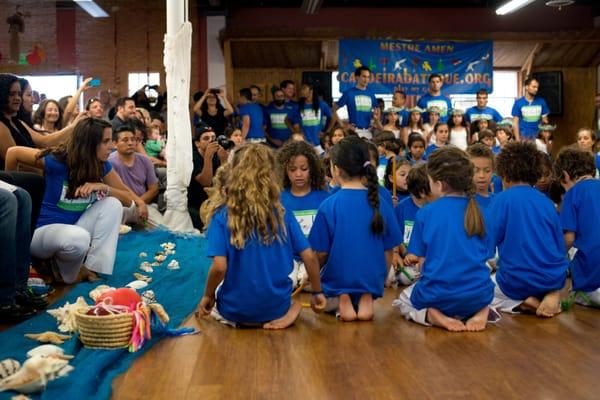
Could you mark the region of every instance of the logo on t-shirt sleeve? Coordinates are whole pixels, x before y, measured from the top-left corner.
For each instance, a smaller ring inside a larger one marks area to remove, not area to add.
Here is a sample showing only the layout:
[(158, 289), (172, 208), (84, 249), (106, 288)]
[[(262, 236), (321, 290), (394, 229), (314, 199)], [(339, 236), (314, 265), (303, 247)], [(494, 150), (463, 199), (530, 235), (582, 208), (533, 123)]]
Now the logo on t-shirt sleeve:
[(413, 231), (414, 221), (406, 220), (404, 222), (404, 232), (403, 243), (405, 247), (407, 247), (410, 241), (411, 236)]

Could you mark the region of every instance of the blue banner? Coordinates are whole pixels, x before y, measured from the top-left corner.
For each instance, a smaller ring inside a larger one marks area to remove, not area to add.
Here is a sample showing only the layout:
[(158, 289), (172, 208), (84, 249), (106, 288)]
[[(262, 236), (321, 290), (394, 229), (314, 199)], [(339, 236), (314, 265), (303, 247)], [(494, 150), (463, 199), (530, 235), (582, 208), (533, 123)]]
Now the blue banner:
[(492, 81), (493, 65), (493, 41), (469, 42), (434, 42), (399, 40), (363, 40), (345, 39), (339, 41), (339, 72), (340, 92), (355, 86), (354, 70), (363, 65), (370, 68), (372, 74), (369, 88), (377, 94), (393, 93), (395, 89), (401, 89), (408, 95), (422, 95), (428, 91), (428, 77), (434, 73), (442, 75), (444, 79), (443, 94), (474, 94), (480, 89), (485, 89), (491, 94), (493, 87)]

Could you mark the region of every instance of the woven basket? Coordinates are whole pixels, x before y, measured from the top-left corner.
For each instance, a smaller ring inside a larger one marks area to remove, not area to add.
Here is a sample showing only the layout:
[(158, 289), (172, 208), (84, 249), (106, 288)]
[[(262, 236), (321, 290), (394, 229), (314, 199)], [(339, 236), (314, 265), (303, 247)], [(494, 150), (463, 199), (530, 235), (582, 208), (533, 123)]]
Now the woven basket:
[(75, 317), (80, 334), (80, 339), (85, 347), (97, 349), (110, 349), (123, 348), (128, 346), (132, 335), (134, 317), (132, 313), (126, 313), (100, 316), (88, 315), (86, 313), (90, 308), (82, 308), (76, 311)]

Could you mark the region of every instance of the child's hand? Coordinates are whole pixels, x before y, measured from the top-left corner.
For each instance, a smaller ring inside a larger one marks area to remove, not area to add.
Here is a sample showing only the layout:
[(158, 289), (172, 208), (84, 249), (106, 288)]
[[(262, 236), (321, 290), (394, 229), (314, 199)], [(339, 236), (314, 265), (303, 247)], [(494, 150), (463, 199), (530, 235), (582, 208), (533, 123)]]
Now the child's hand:
[(403, 260), (399, 253), (394, 252), (393, 254), (392, 263), (393, 266), (396, 270), (399, 266), (403, 265)]
[(312, 310), (316, 313), (321, 313), (325, 309), (327, 301), (323, 293), (318, 293), (320, 294), (314, 295), (312, 296), (311, 301), (311, 306)]
[(396, 196), (392, 196), (393, 206), (395, 207), (397, 206), (399, 202), (398, 201), (398, 197)]
[(206, 316), (210, 314), (215, 303), (215, 298), (213, 297), (209, 297), (205, 295), (206, 296), (203, 296), (198, 307), (198, 311), (196, 312), (196, 316), (202, 317)]
[(419, 260), (419, 259), (416, 255), (412, 254), (407, 254), (404, 258), (404, 265), (406, 266), (410, 266), (418, 264)]

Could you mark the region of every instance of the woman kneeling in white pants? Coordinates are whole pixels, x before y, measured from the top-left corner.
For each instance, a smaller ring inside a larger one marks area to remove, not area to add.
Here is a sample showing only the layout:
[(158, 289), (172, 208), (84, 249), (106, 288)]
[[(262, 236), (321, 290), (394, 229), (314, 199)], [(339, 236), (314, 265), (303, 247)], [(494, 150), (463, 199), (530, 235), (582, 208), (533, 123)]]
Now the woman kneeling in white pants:
[(65, 283), (71, 283), (77, 280), (81, 267), (100, 274), (112, 274), (115, 257), (123, 205), (128, 205), (137, 198), (122, 182), (107, 160), (112, 148), (111, 124), (98, 119), (88, 118), (77, 123), (72, 136), (64, 145), (44, 150), (16, 146), (8, 149), (6, 160), (6, 170), (16, 169), (19, 163), (30, 165), (44, 170), (46, 186), (40, 214), (31, 244), (31, 252), (34, 257), (43, 259), (54, 258), (60, 274)]

